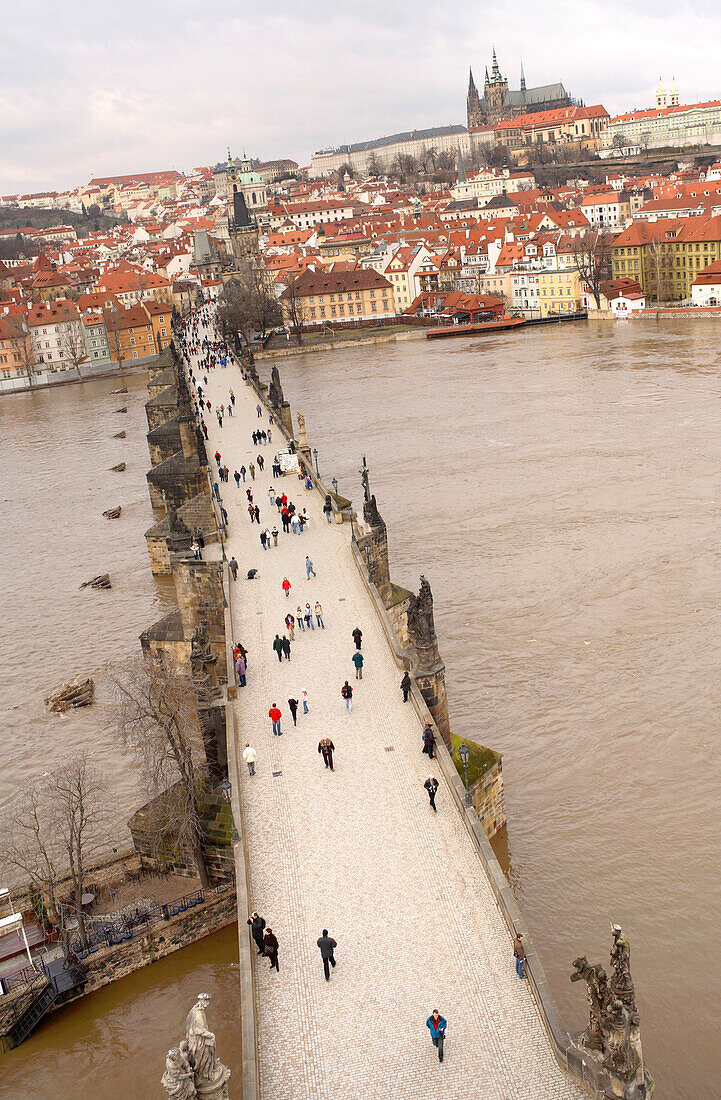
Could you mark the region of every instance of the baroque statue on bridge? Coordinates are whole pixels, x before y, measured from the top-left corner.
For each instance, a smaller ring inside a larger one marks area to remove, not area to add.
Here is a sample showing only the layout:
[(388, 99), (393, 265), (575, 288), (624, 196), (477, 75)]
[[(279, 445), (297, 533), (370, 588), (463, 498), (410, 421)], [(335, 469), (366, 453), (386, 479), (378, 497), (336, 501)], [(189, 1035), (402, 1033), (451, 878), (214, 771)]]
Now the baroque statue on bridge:
[(169, 1051), (166, 1060), (166, 1069), (161, 1082), (171, 1100), (228, 1100), (228, 1080), (231, 1074), (230, 1069), (217, 1059), (215, 1034), (209, 1030), (207, 1020), (207, 1008), (211, 999), (209, 994), (199, 994), (196, 1002), (188, 1014), (186, 1020), (186, 1037), (178, 1046)]
[(277, 408), (281, 407), (285, 402), (278, 369), (276, 365), (274, 365), (271, 372), (271, 380), (268, 393), (268, 397), (271, 405)]
[(427, 650), (436, 644), (433, 610), (433, 599), (430, 584), (422, 574), (419, 595), (411, 594), (409, 602), (407, 617), (408, 632), (411, 641), (418, 649)]

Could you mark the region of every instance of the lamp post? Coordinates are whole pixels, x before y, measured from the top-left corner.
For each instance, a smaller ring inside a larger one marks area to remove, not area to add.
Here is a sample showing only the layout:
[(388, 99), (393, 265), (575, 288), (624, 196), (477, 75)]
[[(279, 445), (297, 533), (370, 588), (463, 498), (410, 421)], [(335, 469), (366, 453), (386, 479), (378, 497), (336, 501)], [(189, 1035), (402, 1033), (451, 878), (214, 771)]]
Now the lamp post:
[(229, 780), (226, 777), (221, 784), (222, 797), (225, 799), (229, 806), (232, 826), (231, 837), (233, 843), (239, 842), (240, 838), (235, 825), (231, 802), (231, 792), (232, 788)]
[(331, 479), (331, 483), (333, 486), (335, 496), (338, 497), (338, 481), (335, 477)]
[(316, 473), (319, 478), (318, 457), (318, 448), (313, 448), (313, 454), (315, 462)]
[(468, 771), (469, 749), (465, 742), (462, 742), (459, 751), (459, 755), (463, 764), (465, 776), (465, 790), (466, 788), (465, 803), (468, 808), (472, 805), (472, 800), (469, 788), (468, 775)]

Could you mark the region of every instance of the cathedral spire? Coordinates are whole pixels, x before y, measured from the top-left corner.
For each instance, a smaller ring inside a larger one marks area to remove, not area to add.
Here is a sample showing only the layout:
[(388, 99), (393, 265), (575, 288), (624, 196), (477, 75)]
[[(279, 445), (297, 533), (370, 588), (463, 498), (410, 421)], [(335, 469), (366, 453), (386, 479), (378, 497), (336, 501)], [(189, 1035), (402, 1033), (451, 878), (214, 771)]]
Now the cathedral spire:
[(525, 94), (526, 90), (526, 84), (524, 71), (522, 62), (521, 60), (520, 77), (520, 91)]
[(469, 94), (478, 92), (477, 91), (475, 84), (471, 67), (469, 67)]
[(493, 47), (492, 60), (492, 70), (491, 79), (492, 83), (500, 82), (502, 79), (496, 55), (495, 47)]

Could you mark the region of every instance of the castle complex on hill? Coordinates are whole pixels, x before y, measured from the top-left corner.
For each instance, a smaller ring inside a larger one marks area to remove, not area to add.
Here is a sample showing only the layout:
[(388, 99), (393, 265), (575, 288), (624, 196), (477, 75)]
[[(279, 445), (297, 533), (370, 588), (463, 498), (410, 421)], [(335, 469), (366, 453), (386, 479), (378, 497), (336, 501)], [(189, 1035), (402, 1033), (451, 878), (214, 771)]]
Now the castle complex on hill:
[(483, 98), (479, 96), (471, 70), (469, 76), (469, 85), (467, 99), (467, 124), (469, 130), (492, 125), (497, 122), (521, 115), (572, 106), (573, 102), (562, 83), (558, 83), (527, 89), (522, 64), (521, 66), (520, 87), (519, 91), (509, 91), (507, 77), (501, 74), (494, 48), (490, 77), (486, 66)]

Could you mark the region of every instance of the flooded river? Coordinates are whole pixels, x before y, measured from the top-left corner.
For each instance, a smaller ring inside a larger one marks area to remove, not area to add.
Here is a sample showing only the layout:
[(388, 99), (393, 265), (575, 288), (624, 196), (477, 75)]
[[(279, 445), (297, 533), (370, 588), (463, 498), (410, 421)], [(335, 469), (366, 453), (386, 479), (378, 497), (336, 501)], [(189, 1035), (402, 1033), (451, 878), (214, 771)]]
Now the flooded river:
[(432, 584), (454, 732), (482, 740), (504, 754), (510, 875), (567, 1024), (584, 1027), (583, 990), (567, 981), (572, 961), (581, 952), (606, 964), (610, 921), (620, 921), (630, 935), (646, 1053), (663, 1098), (703, 1100), (718, 1097), (721, 1056), (716, 1038), (721, 1007), (719, 836), (721, 645), (721, 329), (713, 320), (552, 326), (473, 340), (421, 341), (332, 351), (279, 362), (286, 399), (305, 416), (323, 477), (337, 476), (340, 491), (360, 503), (359, 460), (366, 453), (373, 491), (388, 527), (393, 579), (412, 588), (423, 570)]
[[(309, 355), (279, 364), (286, 396), (305, 415), (323, 475), (359, 503), (362, 453), (388, 529), (394, 579), (412, 588), (423, 570), (432, 583), (454, 730), (503, 751), (508, 819), (509, 872), (567, 1024), (581, 1028), (585, 1014), (582, 990), (567, 981), (572, 959), (581, 952), (606, 963), (610, 920), (620, 920), (631, 937), (646, 1053), (664, 1099), (709, 1100), (718, 1096), (721, 1056), (715, 1038), (721, 1005), (719, 850), (721, 593), (721, 373), (716, 322), (699, 320), (561, 326), (437, 344), (421, 341)], [(171, 607), (169, 591), (150, 574), (143, 534), (152, 521), (145, 482), (144, 380), (135, 378), (126, 397), (111, 396), (118, 381), (93, 383), (0, 401), (1, 511), (3, 538), (0, 710), (3, 727), (0, 809), (33, 774), (76, 746), (91, 747), (107, 771), (119, 824), (137, 804), (133, 780), (104, 723), (104, 663), (138, 651), (137, 635)], [(24, 1046), (0, 1060), (0, 1096), (155, 1097), (167, 1047), (179, 1039), (185, 1014), (200, 989), (218, 994), (211, 1013), (221, 1057), (232, 1066), (235, 931), (230, 929), (94, 995), (46, 1025)], [(42, 702), (47, 686), (83, 671), (96, 676), (97, 704), (68, 717), (48, 716)], [(78, 591), (81, 581), (108, 570), (111, 592)], [(121, 520), (105, 521), (102, 510), (122, 503)], [(125, 475), (108, 470), (125, 459)]]

